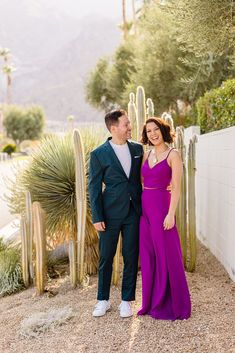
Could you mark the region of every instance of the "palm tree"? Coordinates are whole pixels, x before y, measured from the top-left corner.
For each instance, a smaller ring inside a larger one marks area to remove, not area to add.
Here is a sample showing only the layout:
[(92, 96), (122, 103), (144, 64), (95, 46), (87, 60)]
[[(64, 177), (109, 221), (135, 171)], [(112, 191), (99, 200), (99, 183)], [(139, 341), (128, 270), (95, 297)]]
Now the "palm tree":
[(0, 48), (0, 57), (3, 57), (3, 59), (5, 63), (6, 66), (8, 63), (8, 62), (10, 55), (10, 50), (7, 48)]
[(12, 78), (12, 72), (16, 70), (16, 68), (14, 66), (5, 64), (2, 69), (2, 70), (5, 75), (6, 75), (7, 81), (6, 99), (6, 103), (9, 104), (11, 103), (11, 94)]
[(136, 13), (135, 4), (135, 0), (132, 0), (132, 8), (133, 22), (133, 31), (135, 35), (136, 33)]
[(126, 17), (126, 0), (122, 0), (122, 9), (123, 25), (123, 29), (124, 39), (128, 38), (127, 37), (128, 30), (127, 26), (128, 28)]

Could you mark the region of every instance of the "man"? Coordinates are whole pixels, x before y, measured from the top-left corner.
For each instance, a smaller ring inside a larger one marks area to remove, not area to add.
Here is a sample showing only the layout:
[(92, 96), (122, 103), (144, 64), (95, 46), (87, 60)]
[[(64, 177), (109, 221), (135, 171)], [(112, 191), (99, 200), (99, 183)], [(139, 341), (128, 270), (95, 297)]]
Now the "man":
[(135, 300), (135, 293), (138, 268), (139, 238), (139, 221), (141, 213), (141, 188), (140, 171), (143, 153), (142, 145), (128, 140), (131, 138), (131, 124), (126, 112), (123, 110), (115, 110), (105, 115), (105, 123), (111, 135), (106, 142), (91, 152), (90, 161), (89, 184), (90, 201), (92, 212), (93, 223), (99, 234), (99, 248), (100, 256), (98, 274), (98, 293), (97, 297), (98, 301), (92, 315), (96, 317), (105, 315), (106, 311), (110, 309), (110, 302), (109, 300), (113, 261), (116, 251), (119, 235), (121, 232), (122, 238), (122, 253), (124, 261), (124, 265), (122, 287), (122, 300), (119, 308), (121, 317), (130, 317), (132, 313), (130, 302)]

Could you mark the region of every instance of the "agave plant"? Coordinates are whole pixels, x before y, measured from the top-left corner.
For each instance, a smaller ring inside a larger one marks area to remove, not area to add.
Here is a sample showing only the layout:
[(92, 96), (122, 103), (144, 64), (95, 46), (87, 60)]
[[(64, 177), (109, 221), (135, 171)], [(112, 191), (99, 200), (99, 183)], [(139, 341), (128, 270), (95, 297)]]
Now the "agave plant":
[[(77, 216), (75, 186), (75, 160), (73, 143), (71, 134), (62, 138), (57, 136), (49, 136), (42, 140), (40, 147), (33, 155), (32, 161), (19, 173), (16, 181), (11, 186), (12, 193), (8, 200), (9, 205), (16, 214), (25, 210), (25, 193), (27, 189), (31, 193), (32, 202), (38, 201), (45, 212), (45, 216), (47, 239), (52, 240), (52, 244), (56, 239), (56, 245), (60, 243), (74, 239), (76, 234), (77, 226), (76, 222)], [(85, 238), (85, 272), (91, 274), (97, 272), (98, 254), (98, 236), (92, 224), (90, 207), (88, 202), (87, 208)], [(86, 171), (86, 175), (88, 172), (88, 163), (90, 151), (99, 144), (105, 135), (93, 128), (82, 131), (82, 137), (84, 144), (84, 148)]]

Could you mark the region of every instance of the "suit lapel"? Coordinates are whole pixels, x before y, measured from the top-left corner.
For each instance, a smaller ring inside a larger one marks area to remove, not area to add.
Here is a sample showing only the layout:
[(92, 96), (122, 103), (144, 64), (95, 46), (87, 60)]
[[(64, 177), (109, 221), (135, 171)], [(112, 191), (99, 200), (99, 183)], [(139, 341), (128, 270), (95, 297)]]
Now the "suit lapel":
[(131, 156), (131, 167), (129, 177), (130, 180), (133, 171), (134, 161), (135, 152), (134, 149), (133, 145), (128, 141), (127, 142), (130, 152)]

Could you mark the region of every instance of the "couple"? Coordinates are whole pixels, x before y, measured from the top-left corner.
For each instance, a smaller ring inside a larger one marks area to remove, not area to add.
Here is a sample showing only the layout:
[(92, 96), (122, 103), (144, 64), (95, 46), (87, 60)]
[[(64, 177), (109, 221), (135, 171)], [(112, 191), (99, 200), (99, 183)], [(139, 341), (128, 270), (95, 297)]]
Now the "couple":
[[(173, 142), (173, 135), (169, 125), (159, 118), (151, 118), (147, 120), (142, 133), (142, 143), (152, 146), (151, 150), (144, 154), (142, 145), (128, 140), (131, 139), (131, 124), (126, 112), (120, 109), (112, 111), (105, 116), (105, 123), (112, 136), (103, 144), (91, 152), (90, 160), (89, 185), (90, 201), (94, 226), (99, 233), (99, 250), (100, 254), (98, 274), (98, 300), (92, 315), (96, 317), (105, 315), (110, 308), (110, 303), (109, 299), (113, 260), (116, 250), (120, 232), (122, 236), (122, 252), (124, 263), (122, 286), (122, 300), (119, 308), (121, 317), (132, 317), (132, 310), (130, 302), (135, 300), (136, 280), (137, 278), (139, 249), (140, 253), (142, 280), (142, 306), (137, 315), (149, 315), (156, 319), (168, 320), (185, 319), (190, 318), (191, 308), (190, 297), (185, 275), (178, 233), (175, 224), (175, 213), (180, 193), (180, 183), (182, 171), (182, 163), (178, 152), (167, 146)], [(167, 190), (171, 183), (171, 193)]]

